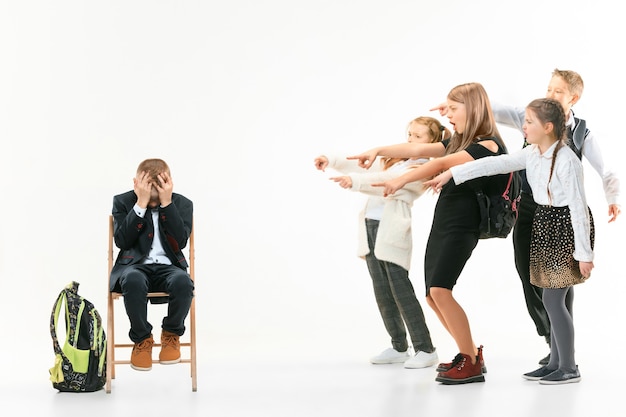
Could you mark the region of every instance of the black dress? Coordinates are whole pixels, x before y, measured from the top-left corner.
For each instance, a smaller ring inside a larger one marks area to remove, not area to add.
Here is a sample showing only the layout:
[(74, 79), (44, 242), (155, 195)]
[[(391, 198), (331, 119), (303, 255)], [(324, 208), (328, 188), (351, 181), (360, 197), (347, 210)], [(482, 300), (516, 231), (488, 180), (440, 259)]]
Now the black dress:
[[(452, 289), (479, 239), (479, 232), (480, 214), (475, 191), (471, 188), (472, 184), (478, 185), (488, 194), (502, 190), (506, 187), (509, 175), (504, 174), (478, 178), (457, 185), (451, 180), (442, 187), (435, 209), (431, 229), (426, 248), (424, 265), (425, 271), (425, 283), (427, 296), (431, 287), (440, 287)], [(468, 146), (465, 150), (475, 159), (506, 153), (505, 149), (496, 138), (485, 138), (477, 140), (495, 140), (498, 145), (498, 152), (494, 153), (476, 142)], [(442, 143), (447, 147), (450, 141), (445, 139)]]

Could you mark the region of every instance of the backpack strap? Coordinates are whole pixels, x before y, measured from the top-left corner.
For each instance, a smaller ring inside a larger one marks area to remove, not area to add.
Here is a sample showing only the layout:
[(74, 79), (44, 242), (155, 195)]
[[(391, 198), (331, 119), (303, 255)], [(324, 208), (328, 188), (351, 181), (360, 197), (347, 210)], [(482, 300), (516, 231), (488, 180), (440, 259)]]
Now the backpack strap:
[[(53, 306), (50, 321), (50, 333), (52, 338), (54, 351), (56, 355), (55, 365), (51, 370), (51, 380), (54, 373), (58, 378), (58, 368), (63, 360), (69, 361), (62, 348), (59, 342), (56, 330), (58, 325), (60, 315), (63, 306), (65, 306), (64, 312), (64, 316), (66, 328), (66, 340), (76, 348), (78, 341), (78, 336), (80, 328), (81, 317), (84, 309), (84, 303), (81, 303), (76, 319), (75, 330), (71, 326), (71, 321), (69, 303), (69, 298), (77, 296), (78, 283), (73, 281), (64, 288), (59, 294), (56, 301)], [(60, 381), (63, 381), (62, 372)]]
[(506, 201), (510, 200), (509, 193), (510, 188), (512, 181), (514, 172), (510, 172), (512, 173), (509, 173), (509, 177), (506, 188), (502, 194), (502, 196)]
[[(50, 322), (50, 331), (53, 343), (53, 347), (55, 354), (55, 362), (52, 368), (50, 368), (50, 380), (54, 383), (60, 383), (64, 381), (64, 378), (62, 366), (64, 361), (68, 361), (68, 359), (64, 353), (59, 343), (56, 331), (61, 308), (65, 302), (66, 312), (67, 313), (67, 288), (62, 290), (53, 306)], [(66, 322), (67, 320), (67, 315), (66, 316)]]
[(50, 331), (53, 343), (53, 347), (56, 354), (60, 354), (63, 355), (63, 353), (59, 343), (57, 334), (56, 329), (58, 325), (58, 321), (61, 309), (65, 303), (66, 309), (66, 315), (67, 313), (67, 299), (66, 288), (59, 293), (59, 294), (53, 306), (50, 322)]

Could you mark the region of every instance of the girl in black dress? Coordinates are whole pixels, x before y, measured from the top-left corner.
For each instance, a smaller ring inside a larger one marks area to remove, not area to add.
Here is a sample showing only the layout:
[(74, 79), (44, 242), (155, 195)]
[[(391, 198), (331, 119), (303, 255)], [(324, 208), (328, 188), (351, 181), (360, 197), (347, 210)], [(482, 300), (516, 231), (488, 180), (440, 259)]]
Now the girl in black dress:
[[(480, 212), (473, 186), (481, 187), (488, 194), (505, 188), (508, 174), (475, 179), (457, 186), (452, 181), (443, 187), (436, 206), (425, 255), (425, 270), (426, 300), (446, 329), (454, 339), (459, 350), (452, 362), (439, 364), (436, 380), (444, 384), (460, 384), (474, 382), (483, 382), (486, 370), (482, 356), (482, 346), (477, 347), (473, 340), (467, 315), (453, 295), (452, 290), (479, 239)], [(447, 96), (448, 111), (447, 116), (454, 131), (453, 137), (440, 143), (428, 144), (402, 144), (379, 147), (349, 158), (358, 160), (361, 166), (369, 168), (377, 156), (398, 157), (429, 157), (434, 159), (392, 180), (372, 185), (383, 187), (385, 195), (393, 194), (409, 182), (427, 179), (451, 167), (470, 161), (507, 152), (496, 126), (488, 96), (480, 83), (468, 83), (454, 87)]]
[(530, 242), (529, 272), (531, 284), (542, 289), (542, 301), (550, 320), (551, 350), (547, 364), (522, 376), (527, 379), (550, 385), (580, 382), (581, 378), (575, 358), (573, 312), (574, 286), (588, 279), (593, 268), (595, 231), (591, 212), (587, 206), (584, 188), (583, 166), (577, 154), (567, 146), (566, 117), (561, 103), (552, 99), (536, 99), (527, 106), (523, 129), (529, 145), (513, 154), (480, 160), (454, 167), (425, 183), (436, 190), (453, 178), (455, 183), (460, 184), (470, 179), (486, 175), (500, 174), (525, 169), (527, 179), (537, 206), (533, 215)]

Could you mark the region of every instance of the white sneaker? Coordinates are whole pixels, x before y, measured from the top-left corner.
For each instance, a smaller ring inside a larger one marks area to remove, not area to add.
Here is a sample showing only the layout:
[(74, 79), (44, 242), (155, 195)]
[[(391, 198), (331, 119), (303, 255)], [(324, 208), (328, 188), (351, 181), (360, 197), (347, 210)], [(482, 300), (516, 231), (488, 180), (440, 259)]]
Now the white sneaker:
[(382, 352), (374, 357), (370, 358), (370, 362), (373, 364), (383, 364), (404, 363), (410, 356), (408, 351), (404, 352), (399, 352), (392, 348), (388, 348)]
[(404, 362), (404, 367), (408, 369), (416, 369), (429, 367), (435, 365), (439, 362), (438, 356), (435, 349), (432, 353), (428, 353), (421, 351), (419, 351), (413, 356)]

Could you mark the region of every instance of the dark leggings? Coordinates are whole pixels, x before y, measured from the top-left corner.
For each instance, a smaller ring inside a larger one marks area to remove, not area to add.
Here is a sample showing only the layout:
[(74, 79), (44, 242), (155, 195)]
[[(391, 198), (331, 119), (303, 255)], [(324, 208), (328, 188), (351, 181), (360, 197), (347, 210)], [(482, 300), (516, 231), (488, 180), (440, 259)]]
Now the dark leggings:
[(551, 345), (550, 360), (547, 366), (550, 369), (559, 369), (565, 372), (571, 372), (576, 370), (574, 340), (573, 310), (574, 288), (571, 286), (565, 288), (555, 289), (543, 288), (543, 302), (551, 323)]

